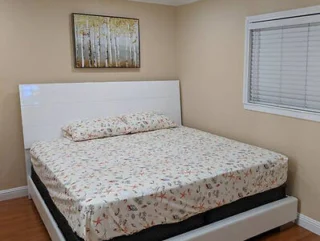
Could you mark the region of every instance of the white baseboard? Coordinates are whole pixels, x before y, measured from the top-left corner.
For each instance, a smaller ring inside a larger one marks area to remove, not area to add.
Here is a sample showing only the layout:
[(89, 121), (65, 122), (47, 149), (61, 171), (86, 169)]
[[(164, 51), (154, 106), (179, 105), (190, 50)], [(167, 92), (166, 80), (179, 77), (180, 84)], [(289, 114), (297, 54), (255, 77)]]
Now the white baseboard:
[(11, 188), (13, 189), (0, 190), (0, 201), (8, 200), (17, 198), (27, 196), (28, 194), (28, 190), (27, 186), (21, 186), (23, 187)]
[(320, 222), (311, 218), (307, 216), (302, 214), (298, 214), (298, 217), (296, 222), (297, 224), (298, 225), (318, 235), (320, 235)]

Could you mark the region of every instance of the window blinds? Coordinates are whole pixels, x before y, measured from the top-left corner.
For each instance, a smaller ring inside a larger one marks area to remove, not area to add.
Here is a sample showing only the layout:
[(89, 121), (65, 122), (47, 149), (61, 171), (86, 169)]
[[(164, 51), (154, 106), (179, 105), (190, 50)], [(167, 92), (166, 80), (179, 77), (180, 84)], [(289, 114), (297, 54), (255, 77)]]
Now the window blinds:
[(250, 71), (249, 102), (289, 108), (294, 109), (300, 109), (315, 112), (320, 112), (320, 23), (310, 23), (291, 26), (289, 25), (257, 29), (251, 29), (251, 54)]

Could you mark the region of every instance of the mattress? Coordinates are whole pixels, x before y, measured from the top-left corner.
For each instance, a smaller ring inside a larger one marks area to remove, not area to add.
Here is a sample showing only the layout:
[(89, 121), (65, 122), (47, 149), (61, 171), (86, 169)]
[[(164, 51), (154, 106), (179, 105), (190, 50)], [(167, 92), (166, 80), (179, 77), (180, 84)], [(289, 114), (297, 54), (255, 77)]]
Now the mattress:
[[(161, 241), (187, 232), (204, 226), (252, 209), (272, 202), (286, 198), (286, 186), (285, 184), (281, 186), (270, 190), (240, 199), (236, 201), (211, 210), (204, 213), (198, 214), (178, 223), (166, 224), (153, 226), (128, 236), (120, 236), (109, 240), (112, 241)], [(71, 241), (83, 241), (71, 228), (65, 218), (61, 213), (53, 202), (46, 187), (41, 181), (32, 167), (31, 176), (32, 180), (59, 228), (66, 240)], [(279, 231), (277, 227), (276, 231)]]
[(82, 142), (75, 142), (65, 139), (35, 143), (31, 149), (32, 163), (35, 171), (47, 189), (55, 205), (66, 219), (74, 232), (84, 240), (107, 240), (121, 236), (135, 233), (153, 226), (180, 222), (196, 215), (246, 197), (272, 189), (284, 184), (287, 178), (288, 159), (283, 155), (197, 130), (183, 127)]

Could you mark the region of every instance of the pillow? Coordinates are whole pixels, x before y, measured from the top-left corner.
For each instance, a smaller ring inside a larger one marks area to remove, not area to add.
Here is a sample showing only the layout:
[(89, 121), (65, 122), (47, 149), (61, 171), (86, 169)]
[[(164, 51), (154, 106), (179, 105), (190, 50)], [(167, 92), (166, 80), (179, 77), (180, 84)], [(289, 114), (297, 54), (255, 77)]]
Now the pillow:
[(115, 136), (127, 134), (129, 133), (128, 126), (118, 117), (113, 117), (111, 118), (100, 118), (88, 120), (82, 120), (73, 122), (67, 125), (62, 128), (63, 136), (74, 141), (82, 141)]
[(134, 133), (150, 131), (162, 129), (166, 129), (170, 128), (177, 127), (177, 124), (166, 116), (162, 114), (159, 114), (155, 112), (142, 112), (140, 113), (130, 114), (122, 116), (121, 119), (127, 124), (130, 131), (130, 133)]

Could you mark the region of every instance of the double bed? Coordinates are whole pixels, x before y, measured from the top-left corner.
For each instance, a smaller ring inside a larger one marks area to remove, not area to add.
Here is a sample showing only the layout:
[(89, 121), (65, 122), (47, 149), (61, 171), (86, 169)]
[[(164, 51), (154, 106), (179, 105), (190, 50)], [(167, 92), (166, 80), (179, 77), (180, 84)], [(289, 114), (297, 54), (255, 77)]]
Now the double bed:
[[(26, 155), (29, 191), (53, 240), (88, 240), (92, 241), (109, 240), (210, 240), (210, 235), (216, 235), (217, 240), (242, 240), (279, 226), (295, 219), (297, 208), (296, 198), (285, 196), (285, 184), (287, 179), (288, 163), (287, 157), (271, 151), (179, 125), (178, 127), (92, 140), (77, 142), (61, 137), (59, 133), (61, 126), (67, 121), (98, 116), (113, 116), (119, 114), (155, 110), (163, 112), (180, 124), (180, 101), (178, 81), (163, 81), (161, 82), (137, 82), (85, 84), (40, 85), (35, 86), (25, 85), (20, 86), (20, 95)], [(65, 102), (49, 95), (54, 89)], [(243, 230), (244, 220), (256, 230)], [(47, 117), (38, 118), (42, 108), (46, 109)], [(63, 114), (51, 120), (60, 106)], [(89, 95), (79, 101), (80, 92)], [(115, 97), (120, 99), (109, 99), (111, 91)], [(276, 217), (277, 211), (282, 211), (282, 217)], [(101, 94), (92, 94), (99, 87)], [(74, 112), (66, 112), (72, 106)], [(103, 108), (102, 101), (109, 108)], [(87, 107), (81, 109), (78, 105)], [(240, 233), (234, 234), (240, 228)]]

